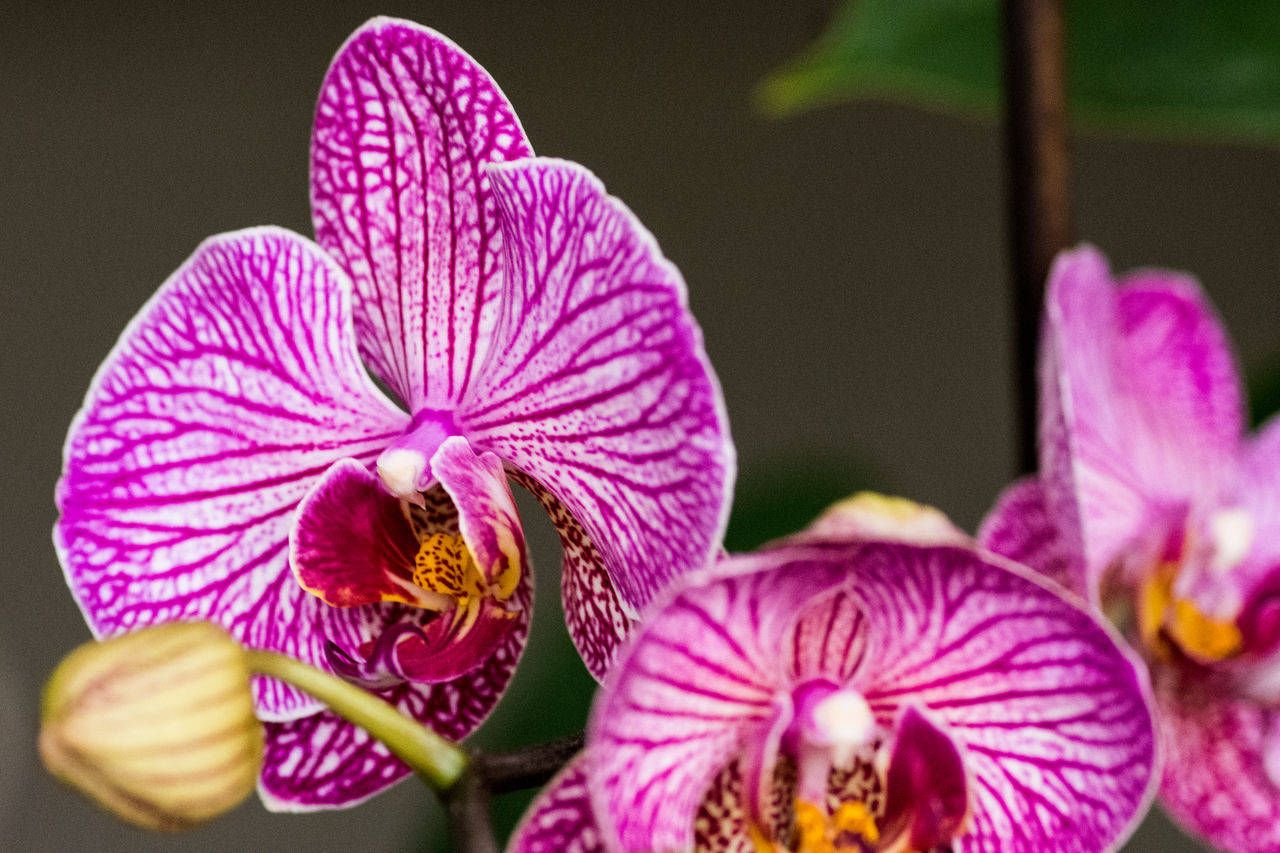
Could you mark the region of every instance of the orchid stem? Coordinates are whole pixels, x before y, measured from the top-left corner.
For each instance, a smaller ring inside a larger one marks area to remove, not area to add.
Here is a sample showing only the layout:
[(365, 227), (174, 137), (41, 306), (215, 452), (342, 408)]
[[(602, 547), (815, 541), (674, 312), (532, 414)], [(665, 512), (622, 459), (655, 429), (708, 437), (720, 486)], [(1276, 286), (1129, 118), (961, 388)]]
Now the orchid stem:
[(1070, 161), (1067, 126), (1065, 0), (1004, 0), (1005, 112), (1010, 249), (1012, 253), (1016, 399), (1018, 422), (1018, 467), (1024, 474), (1037, 469), (1036, 428), (1038, 334), (1047, 275), (1054, 256), (1071, 243)]
[(492, 792), (481, 775), (473, 767), (468, 769), (445, 795), (444, 799), (451, 832), (457, 853), (497, 853), (498, 847), (492, 827), (492, 817), (491, 808)]
[(579, 733), (567, 737), (506, 752), (473, 755), (471, 766), (444, 796), (455, 846), (459, 853), (497, 853), (497, 844), (492, 830), (491, 813), (492, 795), (541, 786), (551, 779), (583, 746), (586, 734)]
[(585, 742), (585, 733), (580, 732), (563, 738), (502, 753), (483, 753), (473, 756), (473, 762), (477, 773), (494, 793), (505, 793), (544, 785), (575, 755), (582, 750)]
[(246, 659), (252, 672), (279, 679), (300, 689), (319, 700), (344, 719), (366, 730), (412, 768), (435, 790), (443, 794), (464, 778), (471, 762), (466, 751), (436, 734), (380, 698), (339, 678), (285, 656), (260, 650), (246, 650)]

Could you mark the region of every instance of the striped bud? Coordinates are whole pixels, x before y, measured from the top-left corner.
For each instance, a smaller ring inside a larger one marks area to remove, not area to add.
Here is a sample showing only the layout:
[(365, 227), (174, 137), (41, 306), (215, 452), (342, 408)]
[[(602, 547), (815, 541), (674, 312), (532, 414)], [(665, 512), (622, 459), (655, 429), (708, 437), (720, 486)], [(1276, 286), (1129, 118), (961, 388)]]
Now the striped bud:
[(263, 729), (254, 714), (249, 672), (242, 649), (222, 629), (207, 623), (175, 623), (146, 629), (75, 649), (55, 670), (44, 691), (39, 749), (47, 769), (56, 777), (77, 788), (121, 818), (150, 830), (171, 831), (186, 829), (235, 807), (253, 790), (262, 759)]

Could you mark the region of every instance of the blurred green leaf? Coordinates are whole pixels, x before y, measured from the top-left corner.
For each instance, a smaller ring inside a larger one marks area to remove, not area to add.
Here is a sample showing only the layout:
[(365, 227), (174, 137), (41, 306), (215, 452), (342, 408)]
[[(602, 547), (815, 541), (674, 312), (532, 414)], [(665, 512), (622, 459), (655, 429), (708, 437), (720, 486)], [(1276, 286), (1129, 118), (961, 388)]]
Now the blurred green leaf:
[[(1067, 4), (1070, 102), (1073, 120), (1085, 127), (1166, 136), (1280, 143), (1280, 4), (1270, 0), (1208, 3), (1185, 0), (1072, 0)], [(1002, 86), (999, 0), (846, 0), (828, 30), (806, 54), (765, 80), (758, 95), (765, 112), (783, 116), (835, 101), (877, 99), (899, 100), (943, 111), (995, 116)]]
[(862, 490), (885, 491), (885, 479), (873, 466), (858, 460), (809, 457), (777, 458), (742, 470), (736, 487), (733, 508), (725, 539), (725, 548), (732, 553), (750, 551), (769, 541), (797, 531), (806, 526), (831, 504)]
[(1248, 391), (1251, 425), (1256, 429), (1273, 416), (1280, 413), (1280, 353), (1274, 353), (1265, 364), (1257, 366), (1249, 371)]

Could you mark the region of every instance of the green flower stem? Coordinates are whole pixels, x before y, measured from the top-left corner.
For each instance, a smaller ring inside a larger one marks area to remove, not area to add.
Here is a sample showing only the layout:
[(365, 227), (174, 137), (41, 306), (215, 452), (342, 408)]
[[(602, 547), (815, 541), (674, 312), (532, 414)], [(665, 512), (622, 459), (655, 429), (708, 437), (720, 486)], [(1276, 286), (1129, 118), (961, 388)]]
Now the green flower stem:
[(285, 656), (260, 650), (246, 650), (246, 658), (251, 671), (287, 682), (323, 702), (338, 715), (369, 732), (412, 768), (439, 792), (448, 792), (468, 769), (470, 762), (466, 751), (427, 729), (380, 698), (339, 678)]

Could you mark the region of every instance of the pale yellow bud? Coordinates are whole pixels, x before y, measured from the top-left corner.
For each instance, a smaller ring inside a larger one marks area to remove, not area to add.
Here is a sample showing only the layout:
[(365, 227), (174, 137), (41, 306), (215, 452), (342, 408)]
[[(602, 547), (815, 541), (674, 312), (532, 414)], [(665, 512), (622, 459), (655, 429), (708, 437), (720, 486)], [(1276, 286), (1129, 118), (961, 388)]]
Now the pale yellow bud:
[(263, 729), (254, 714), (249, 671), (243, 650), (222, 629), (208, 623), (177, 623), (154, 627), (75, 649), (55, 670), (44, 690), (39, 750), (50, 773), (76, 787), (121, 818), (152, 830), (177, 831), (212, 818), (238, 805), (254, 788), (262, 759)]

